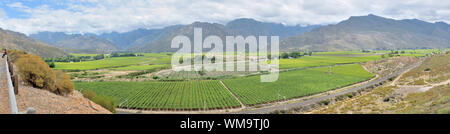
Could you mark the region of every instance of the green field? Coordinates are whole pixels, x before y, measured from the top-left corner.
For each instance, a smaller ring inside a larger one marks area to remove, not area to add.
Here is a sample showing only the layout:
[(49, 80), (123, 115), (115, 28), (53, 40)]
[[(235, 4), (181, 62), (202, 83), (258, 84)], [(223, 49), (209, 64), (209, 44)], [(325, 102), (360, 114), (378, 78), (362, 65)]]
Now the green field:
[(69, 54), (77, 57), (84, 56), (91, 56), (92, 57), (97, 55), (99, 54), (92, 54), (78, 53), (71, 53)]
[(335, 66), (331, 68), (331, 74), (328, 74), (328, 67), (284, 72), (280, 73), (279, 78), (276, 82), (268, 83), (260, 83), (260, 76), (256, 76), (244, 77), (233, 79), (224, 80), (225, 83), (231, 91), (237, 95), (243, 102), (243, 103), (252, 105), (284, 99), (284, 98), (288, 99), (315, 94), (329, 90), (345, 86), (372, 78), (374, 75), (366, 71), (358, 64)]
[(299, 68), (307, 67), (322, 66), (332, 65), (336, 64), (355, 63), (371, 61), (381, 59), (381, 56), (377, 55), (373, 55), (371, 56), (357, 56), (353, 57), (339, 56), (304, 56), (299, 58), (293, 59), (281, 59), (279, 63), (280, 65), (280, 69)]
[(359, 51), (332, 51), (328, 52), (316, 52), (312, 54), (315, 55), (368, 55), (375, 54), (374, 52), (370, 52), (366, 53)]
[(100, 95), (109, 96), (113, 97), (122, 108), (145, 109), (149, 109), (158, 110), (162, 109), (177, 110), (197, 110), (221, 108), (231, 108), (240, 106), (239, 102), (223, 87), (219, 81), (191, 81), (189, 82), (76, 82), (75, 85), (77, 90), (91, 90)]

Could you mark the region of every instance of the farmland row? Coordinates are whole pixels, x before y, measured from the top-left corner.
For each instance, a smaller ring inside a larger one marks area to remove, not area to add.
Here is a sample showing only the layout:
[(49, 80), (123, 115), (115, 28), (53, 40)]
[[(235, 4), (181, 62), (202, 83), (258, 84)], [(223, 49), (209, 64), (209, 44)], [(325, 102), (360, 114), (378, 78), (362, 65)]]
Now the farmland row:
[(194, 110), (228, 108), (240, 107), (240, 103), (217, 81), (191, 81), (187, 82), (79, 82), (75, 83), (78, 90), (92, 90), (98, 94), (106, 96), (110, 96), (115, 98), (117, 103), (122, 104), (118, 107), (125, 108), (138, 109), (165, 110), (163, 109), (172, 110)]

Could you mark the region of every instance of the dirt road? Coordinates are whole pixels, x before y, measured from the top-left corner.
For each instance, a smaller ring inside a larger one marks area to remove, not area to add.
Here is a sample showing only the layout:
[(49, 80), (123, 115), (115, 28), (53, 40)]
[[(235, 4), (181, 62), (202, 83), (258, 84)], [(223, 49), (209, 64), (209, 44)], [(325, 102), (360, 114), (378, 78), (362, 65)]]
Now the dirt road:
[(1, 58), (3, 59), (0, 59), (0, 114), (7, 114), (11, 113), (10, 109), (8, 88), (7, 81), (6, 71), (5, 64), (5, 59)]

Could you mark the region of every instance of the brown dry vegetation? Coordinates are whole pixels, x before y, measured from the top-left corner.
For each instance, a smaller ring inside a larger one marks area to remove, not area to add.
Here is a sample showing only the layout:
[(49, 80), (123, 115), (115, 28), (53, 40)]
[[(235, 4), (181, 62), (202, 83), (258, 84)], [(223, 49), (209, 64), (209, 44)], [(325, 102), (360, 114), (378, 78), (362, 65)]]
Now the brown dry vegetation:
[(429, 83), (437, 83), (450, 79), (450, 54), (446, 54), (442, 55), (437, 55), (432, 57), (428, 57), (423, 63), (421, 66), (417, 67), (406, 73), (399, 79), (399, 84), (404, 85), (425, 85)]
[(343, 114), (356, 113), (381, 113), (385, 114), (394, 113), (431, 113), (446, 114), (450, 114), (450, 85), (446, 84), (432, 88), (425, 92), (421, 92), (411, 93), (406, 95), (400, 94), (394, 91), (398, 88), (394, 86), (382, 87), (375, 89), (371, 92), (345, 101), (335, 103), (335, 104), (325, 108), (314, 111), (311, 113), (320, 113), (324, 114), (333, 113)]
[(72, 92), (74, 88), (73, 82), (71, 81), (69, 76), (61, 71), (55, 71), (50, 68), (39, 56), (28, 54), (24, 52), (16, 50), (11, 50), (8, 55), (10, 59), (17, 68), (16, 72), (19, 72), (21, 78), (26, 85), (32, 86), (36, 88), (44, 89), (57, 94), (65, 95)]
[[(448, 78), (450, 63), (449, 53), (444, 55), (437, 55), (426, 59), (420, 66), (410, 70), (402, 75), (397, 83), (391, 84), (395, 86), (385, 86), (377, 88), (365, 94), (349, 99), (312, 111), (312, 113), (429, 113), (450, 114), (450, 83), (448, 83), (449, 77)], [(377, 66), (382, 67), (387, 65), (375, 65), (373, 66), (368, 66), (368, 68)], [(395, 85), (400, 83), (405, 85)], [(394, 63), (398, 65), (403, 63)], [(384, 73), (382, 70), (378, 73)], [(418, 85), (424, 85), (422, 86), (416, 86)]]

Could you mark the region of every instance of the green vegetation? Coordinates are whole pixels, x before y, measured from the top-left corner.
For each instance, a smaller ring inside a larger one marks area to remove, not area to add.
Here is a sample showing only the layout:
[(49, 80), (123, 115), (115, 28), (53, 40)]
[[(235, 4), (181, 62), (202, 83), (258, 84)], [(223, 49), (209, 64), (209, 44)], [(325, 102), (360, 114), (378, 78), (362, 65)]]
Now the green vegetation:
[(375, 53), (373, 52), (354, 51), (331, 51), (329, 52), (316, 52), (312, 54), (315, 55), (320, 56), (333, 55), (367, 55)]
[(110, 96), (114, 98), (121, 108), (153, 109), (187, 110), (197, 110), (221, 108), (231, 108), (240, 106), (239, 102), (223, 87), (219, 81), (190, 81), (186, 82), (76, 82), (75, 85), (77, 90), (93, 90), (96, 94), (104, 96)]
[(279, 78), (276, 82), (268, 83), (260, 83), (260, 76), (253, 76), (224, 80), (225, 83), (230, 89), (234, 93), (243, 101), (243, 103), (252, 105), (279, 100), (292, 98), (310, 95), (342, 87), (374, 77), (374, 75), (366, 71), (359, 65), (350, 65), (336, 66), (331, 68), (331, 73), (329, 72), (328, 67), (303, 70), (299, 70), (280, 73)]
[[(165, 53), (157, 54), (144, 54), (138, 53), (139, 56), (131, 57), (122, 56), (116, 57), (110, 57), (102, 55), (93, 56), (99, 58), (96, 58), (101, 60), (84, 61), (80, 62), (55, 62), (55, 69), (66, 70), (90, 70), (95, 69), (110, 68), (114, 68), (130, 66), (134, 66), (134, 68), (148, 68), (147, 66), (150, 64), (170, 64), (171, 58), (170, 60), (171, 57)], [(145, 66), (143, 67), (137, 67), (139, 66)]]
[(106, 73), (108, 72), (92, 72), (84, 71), (79, 73), (74, 73), (70, 74), (71, 79), (78, 78), (86, 78), (93, 79), (100, 78), (104, 77), (101, 75)]
[(168, 69), (172, 66), (169, 64), (157, 64), (155, 65), (136, 65), (121, 67), (115, 68), (111, 68), (111, 70), (115, 70), (126, 71), (135, 70), (139, 71), (144, 70), (161, 69)]
[(117, 67), (131, 65), (139, 64), (140, 63), (149, 60), (148, 58), (138, 57), (120, 57), (116, 58), (109, 58), (101, 60), (92, 61), (80, 62), (67, 63), (63, 62), (56, 62), (55, 65), (56, 65), (55, 69), (70, 70), (83, 70), (98, 69), (112, 67)]

